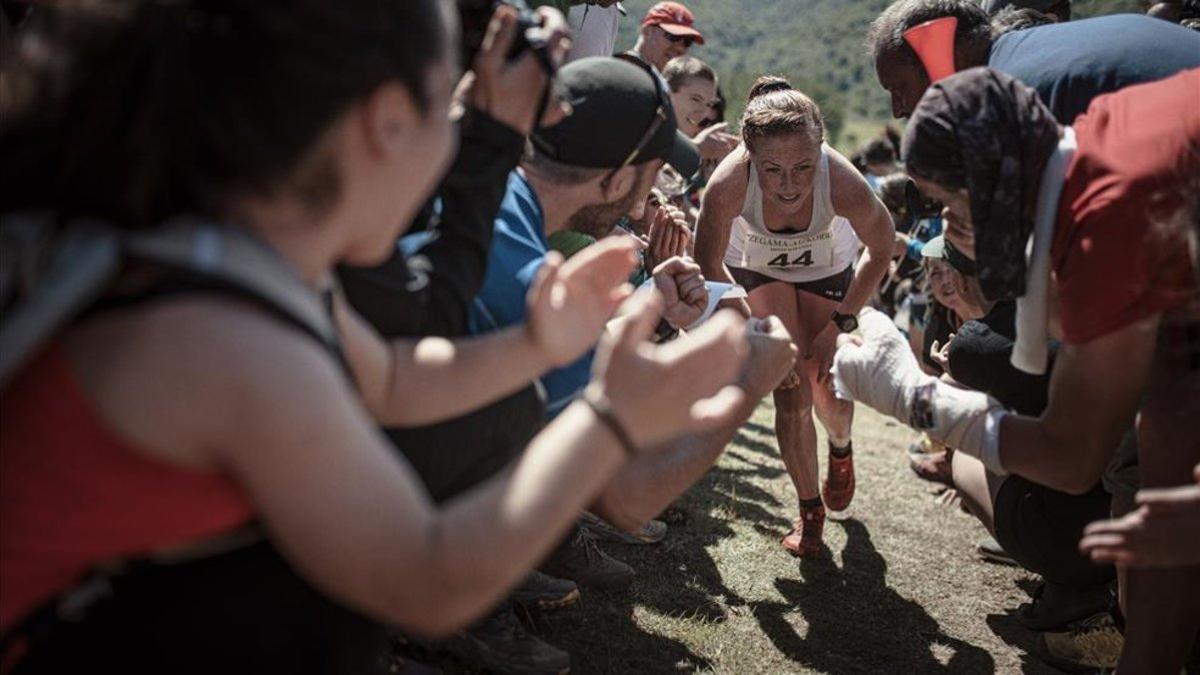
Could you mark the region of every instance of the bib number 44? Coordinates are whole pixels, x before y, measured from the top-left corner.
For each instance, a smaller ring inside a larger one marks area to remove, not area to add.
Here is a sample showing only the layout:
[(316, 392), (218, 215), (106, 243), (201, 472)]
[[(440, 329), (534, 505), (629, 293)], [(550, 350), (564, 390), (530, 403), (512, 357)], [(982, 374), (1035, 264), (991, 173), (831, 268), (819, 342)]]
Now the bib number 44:
[(812, 249), (806, 249), (791, 258), (788, 253), (781, 253), (767, 262), (767, 266), (771, 267), (782, 268), (801, 266), (806, 267), (814, 264), (812, 252)]
[(830, 266), (833, 258), (832, 234), (828, 231), (814, 235), (796, 238), (773, 236), (765, 236), (755, 233), (748, 234), (743, 248), (742, 265), (749, 269), (757, 269), (767, 272), (779, 272), (805, 270)]

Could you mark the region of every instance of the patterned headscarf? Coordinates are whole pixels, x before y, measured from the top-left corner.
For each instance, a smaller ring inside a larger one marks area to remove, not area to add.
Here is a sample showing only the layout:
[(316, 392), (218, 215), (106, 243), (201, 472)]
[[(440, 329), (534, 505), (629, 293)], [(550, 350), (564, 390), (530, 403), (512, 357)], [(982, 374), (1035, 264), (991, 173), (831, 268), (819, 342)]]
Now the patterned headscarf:
[(1033, 216), (1042, 172), (1058, 141), (1060, 127), (1034, 90), (1007, 75), (983, 66), (962, 71), (931, 86), (923, 96), (909, 122), (901, 147), (908, 171), (950, 189), (967, 188), (974, 229), (976, 260), (981, 288), (987, 299), (998, 300), (1018, 297), (1025, 292), (1025, 247), (1033, 226)]

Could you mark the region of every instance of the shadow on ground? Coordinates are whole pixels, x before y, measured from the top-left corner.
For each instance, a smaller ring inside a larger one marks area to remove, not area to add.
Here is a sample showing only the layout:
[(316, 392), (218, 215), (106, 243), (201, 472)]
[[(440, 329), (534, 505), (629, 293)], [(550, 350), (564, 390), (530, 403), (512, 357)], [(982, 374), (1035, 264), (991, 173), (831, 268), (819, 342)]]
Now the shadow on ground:
[(868, 530), (859, 522), (852, 519), (828, 524), (845, 528), (847, 537), (840, 567), (829, 557), (800, 562), (801, 579), (777, 578), (775, 584), (786, 603), (758, 603), (751, 607), (761, 627), (779, 651), (802, 666), (832, 673), (861, 672), (993, 672), (993, 658), (983, 649), (945, 635), (935, 620), (918, 604), (897, 594), (886, 583), (887, 564), (872, 543)]
[[(1051, 673), (1029, 655), (1035, 636), (999, 610), (1016, 604), (1029, 589), (1014, 590), (1030, 576), (1020, 571), (983, 566), (964, 554), (979, 535), (975, 520), (931, 508), (926, 488), (913, 484), (906, 464), (894, 461), (896, 450), (912, 439), (896, 435), (884, 419), (865, 413), (855, 426), (864, 430), (857, 454), (865, 497), (857, 503), (857, 518), (828, 522), (824, 558), (802, 564), (782, 554), (777, 541), (790, 529), (794, 495), (773, 441), (769, 407), (763, 406), (754, 420), (743, 426), (716, 466), (676, 502), (667, 540), (656, 546), (603, 545), (604, 549), (639, 571), (631, 589), (619, 594), (584, 590), (580, 606), (554, 613), (526, 617), (537, 635), (572, 654), (572, 673), (793, 672), (865, 673), (1010, 672)], [(463, 672), (448, 663), (447, 672)]]
[[(581, 609), (550, 616), (536, 627), (546, 629), (541, 635), (553, 644), (570, 645), (575, 672), (687, 672), (712, 668), (712, 664), (682, 643), (640, 628), (634, 620), (634, 607), (666, 617), (678, 617), (703, 623), (724, 622), (729, 607), (746, 607), (746, 601), (726, 585), (709, 549), (736, 535), (729, 522), (738, 521), (776, 538), (789, 527), (791, 522), (777, 514), (787, 511), (777, 498), (754, 483), (752, 479), (774, 479), (786, 473), (782, 469), (763, 464), (758, 449), (746, 450), (755, 440), (741, 433), (726, 456), (733, 460), (713, 469), (670, 509), (677, 515), (671, 525), (671, 534), (663, 544), (653, 547), (605, 545), (605, 550), (635, 567), (640, 573), (629, 593), (585, 593)], [(770, 451), (776, 463), (778, 454)]]

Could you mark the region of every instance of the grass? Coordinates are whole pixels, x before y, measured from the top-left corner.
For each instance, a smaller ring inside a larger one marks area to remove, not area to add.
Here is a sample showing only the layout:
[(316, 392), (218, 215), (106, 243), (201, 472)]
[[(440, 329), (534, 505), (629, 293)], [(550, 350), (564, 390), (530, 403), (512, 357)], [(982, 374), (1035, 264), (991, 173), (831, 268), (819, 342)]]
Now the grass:
[(973, 547), (986, 533), (975, 520), (958, 509), (934, 505), (935, 489), (911, 475), (904, 452), (914, 433), (860, 406), (855, 429), (857, 495), (845, 518), (826, 522), (827, 555), (820, 560), (800, 562), (786, 555), (777, 545), (795, 515), (795, 496), (778, 454), (771, 429), (773, 412), (769, 402), (762, 405), (712, 471), (678, 501), (686, 520), (674, 525), (662, 545), (645, 547), (606, 545), (605, 549), (636, 567), (639, 576), (628, 593), (584, 593), (580, 606), (533, 619), (541, 637), (571, 653), (575, 673), (647, 673), (708, 671), (721, 673), (858, 672), (1054, 672), (1029, 655), (1035, 636), (1018, 625), (1011, 614), (1032, 590), (1033, 576), (1017, 569), (980, 562)]

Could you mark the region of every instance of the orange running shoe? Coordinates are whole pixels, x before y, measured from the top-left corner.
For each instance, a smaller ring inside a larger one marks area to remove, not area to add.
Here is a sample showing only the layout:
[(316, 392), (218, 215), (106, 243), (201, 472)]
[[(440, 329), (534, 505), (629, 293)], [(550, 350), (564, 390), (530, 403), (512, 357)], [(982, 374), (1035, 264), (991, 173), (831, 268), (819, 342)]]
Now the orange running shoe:
[(828, 466), (827, 475), (822, 488), (822, 497), (825, 504), (829, 509), (836, 512), (845, 510), (850, 504), (853, 498), (855, 490), (855, 479), (853, 463), (853, 456), (852, 451), (843, 458), (835, 457), (831, 450), (828, 459)]
[(818, 556), (821, 550), (825, 512), (824, 506), (807, 507), (800, 507), (800, 517), (793, 522), (793, 531), (784, 537), (781, 541), (781, 545), (791, 554), (797, 557), (810, 558)]

